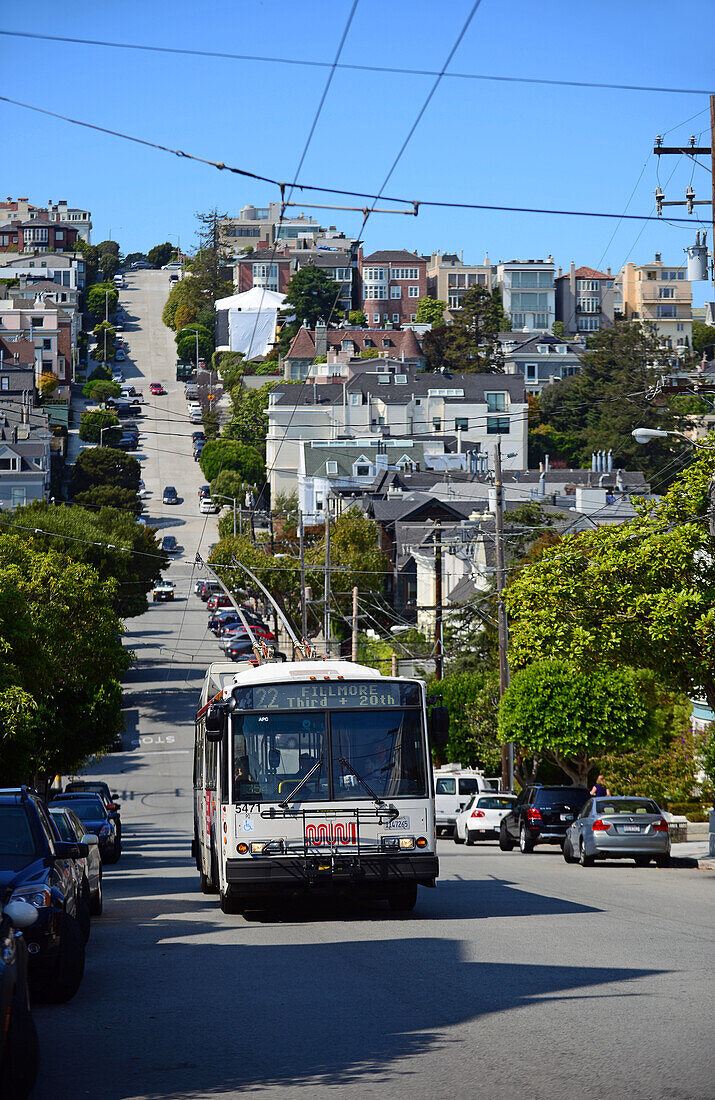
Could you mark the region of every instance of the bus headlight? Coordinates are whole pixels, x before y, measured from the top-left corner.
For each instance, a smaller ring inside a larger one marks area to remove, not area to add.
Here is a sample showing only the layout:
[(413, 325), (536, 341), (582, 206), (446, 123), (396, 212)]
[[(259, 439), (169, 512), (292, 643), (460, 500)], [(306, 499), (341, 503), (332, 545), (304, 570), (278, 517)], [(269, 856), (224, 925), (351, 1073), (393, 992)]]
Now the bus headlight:
[(250, 851), (252, 855), (261, 855), (266, 847), (265, 843), (259, 842), (252, 842), (250, 845)]
[(408, 837), (399, 837), (399, 845), (400, 849), (411, 849), (415, 847), (415, 839), (412, 837), (406, 836)]

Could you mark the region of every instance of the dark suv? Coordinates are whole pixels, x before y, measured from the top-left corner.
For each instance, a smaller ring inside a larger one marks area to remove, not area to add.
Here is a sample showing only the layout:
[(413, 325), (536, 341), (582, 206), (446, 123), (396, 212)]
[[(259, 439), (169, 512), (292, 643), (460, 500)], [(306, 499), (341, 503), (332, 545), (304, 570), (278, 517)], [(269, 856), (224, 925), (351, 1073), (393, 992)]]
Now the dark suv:
[(522, 790), (512, 810), (501, 820), (499, 842), (502, 851), (511, 851), (517, 843), (523, 853), (530, 853), (538, 842), (563, 845), (568, 827), (579, 813), (589, 796), (586, 787), (533, 785)]
[(23, 933), (29, 954), (29, 975), (32, 991), (47, 1001), (64, 1002), (70, 1000), (79, 988), (84, 970), (84, 941), (79, 921), (81, 900), (78, 896), (73, 861), (88, 854), (87, 845), (57, 840), (47, 809), (37, 793), (26, 787), (0, 790), (0, 893), (6, 901), (25, 901), (37, 908), (38, 920)]

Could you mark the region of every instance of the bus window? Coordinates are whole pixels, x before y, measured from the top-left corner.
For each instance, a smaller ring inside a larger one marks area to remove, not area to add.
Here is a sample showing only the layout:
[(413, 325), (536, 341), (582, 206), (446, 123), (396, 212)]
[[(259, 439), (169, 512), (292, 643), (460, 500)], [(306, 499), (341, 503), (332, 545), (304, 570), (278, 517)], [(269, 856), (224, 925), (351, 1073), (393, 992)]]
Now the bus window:
[(426, 792), (421, 716), (418, 710), (404, 710), (340, 711), (331, 714), (334, 799), (371, 798), (361, 779), (380, 799), (403, 796), (424, 797)]
[(323, 765), (301, 789), (298, 796), (300, 801), (325, 800), (329, 794), (325, 741), (326, 717), (324, 712), (304, 712), (300, 714), (272, 712), (257, 714), (234, 714), (232, 718), (233, 750), (232, 798), (234, 802), (269, 800), (274, 801), (285, 798), (305, 775), (323, 758)]
[(216, 742), (206, 742), (206, 772), (205, 783), (206, 789), (216, 790), (216, 780), (217, 760), (218, 746)]

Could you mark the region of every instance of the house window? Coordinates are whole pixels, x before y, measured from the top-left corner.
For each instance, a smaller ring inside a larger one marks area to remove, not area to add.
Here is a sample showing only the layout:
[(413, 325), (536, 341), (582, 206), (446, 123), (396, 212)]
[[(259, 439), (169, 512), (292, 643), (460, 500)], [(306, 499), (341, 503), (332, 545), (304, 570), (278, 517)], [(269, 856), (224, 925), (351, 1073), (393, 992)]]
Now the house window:
[(380, 320), (380, 314), (378, 313), (373, 313), (373, 323), (375, 324), (379, 324)]
[(413, 280), (419, 277), (418, 268), (392, 268), (390, 271), (390, 278), (394, 280)]
[(535, 317), (535, 327), (539, 329), (546, 329), (548, 326), (548, 315), (545, 313), (538, 313), (534, 315)]
[(366, 465), (360, 464), (355, 466), (355, 471), (357, 477), (363, 477), (370, 476), (370, 467)]
[(417, 319), (416, 316), (416, 314), (412, 314), (411, 313), (410, 318), (411, 323), (415, 323)]
[(379, 300), (387, 298), (387, 288), (383, 285), (372, 285), (370, 286), (366, 285), (364, 292), (364, 300)]
[(31, 320), (31, 325), (34, 327), (42, 327), (44, 323), (44, 317), (33, 317)]
[(6, 375), (0, 378), (0, 390), (4, 391), (8, 391), (10, 387), (9, 386), (9, 379)]
[(363, 270), (363, 277), (366, 282), (374, 282), (385, 281), (386, 275), (386, 268), (374, 268), (370, 267)]
[(64, 232), (61, 230), (56, 230), (55, 233), (55, 237), (58, 241), (63, 239), (64, 237)]
[(677, 331), (680, 332), (684, 331), (684, 326), (682, 323), (678, 323), (676, 327)]
[(408, 296), (411, 298), (415, 298), (419, 297), (419, 286), (409, 286), (408, 291)]
[(395, 313), (392, 315), (392, 319), (393, 323), (399, 323), (400, 317), (399, 313)]
[(52, 347), (52, 343), (50, 339), (44, 339), (43, 342), (43, 350), (51, 350)]
[(579, 332), (594, 331), (599, 331), (599, 317), (593, 317), (583, 316), (578, 318), (577, 323), (577, 327)]
[(667, 286), (669, 287), (659, 287), (659, 299), (670, 298), (674, 298), (675, 294), (675, 291), (673, 287)]
[(507, 415), (506, 417), (487, 417), (487, 434), (493, 435), (496, 434), (502, 435), (510, 433), (510, 419)]
[(401, 299), (401, 286), (390, 286), (390, 299)]
[(433, 429), (437, 432), (441, 432), (441, 426), (442, 422), (440, 417), (433, 417), (432, 421)]
[(326, 471), (328, 475), (337, 475), (338, 471), (338, 465), (337, 461), (333, 460), (326, 461)]
[(525, 376), (527, 382), (536, 382), (538, 379), (538, 365), (535, 363), (530, 363), (525, 365)]
[(674, 303), (672, 304), (657, 305), (657, 318), (675, 318), (677, 315), (676, 310), (678, 309)]
[(352, 406), (357, 406), (361, 404), (361, 393), (350, 393), (349, 398), (349, 404)]
[(494, 392), (485, 394), (488, 412), (503, 412), (506, 408), (506, 392)]
[(469, 426), (468, 418), (455, 418), (455, 430), (468, 430), (468, 424)]
[(511, 314), (511, 318), (512, 324), (515, 329), (524, 329), (524, 314), (518, 312)]

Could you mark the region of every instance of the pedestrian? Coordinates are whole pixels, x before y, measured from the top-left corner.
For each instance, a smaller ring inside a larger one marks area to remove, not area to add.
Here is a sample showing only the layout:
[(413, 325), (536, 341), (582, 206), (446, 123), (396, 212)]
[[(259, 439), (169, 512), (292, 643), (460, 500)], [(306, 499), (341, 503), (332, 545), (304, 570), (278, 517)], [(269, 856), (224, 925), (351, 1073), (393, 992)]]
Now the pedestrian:
[(598, 797), (610, 797), (611, 793), (605, 784), (605, 780), (603, 775), (598, 775), (596, 782), (590, 791), (591, 796)]

